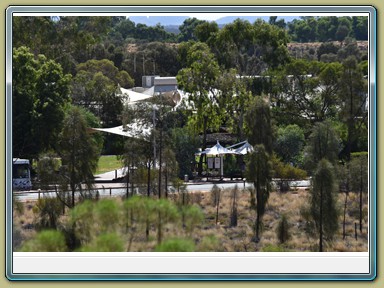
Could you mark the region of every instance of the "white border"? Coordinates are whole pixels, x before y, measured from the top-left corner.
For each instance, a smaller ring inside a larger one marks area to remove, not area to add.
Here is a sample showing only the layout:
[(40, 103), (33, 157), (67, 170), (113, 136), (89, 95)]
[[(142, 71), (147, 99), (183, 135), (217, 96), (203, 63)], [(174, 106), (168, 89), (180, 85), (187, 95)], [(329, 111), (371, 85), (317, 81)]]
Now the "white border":
[[(337, 274), (352, 274), (357, 275), (361, 274), (376, 273), (371, 271), (370, 252), (343, 252), (321, 253), (302, 252), (266, 253), (261, 252), (239, 253), (234, 252), (228, 253), (159, 253), (153, 252), (119, 253), (29, 253), (13, 252), (12, 273), (18, 274), (41, 273), (57, 273), (61, 275), (65, 273), (113, 273), (188, 273), (231, 273), (250, 273), (254, 274), (267, 273), (276, 274), (280, 273), (299, 274), (308, 273), (317, 275), (322, 273)], [(47, 12), (21, 12), (13, 13), (13, 16), (102, 16), (176, 16), (205, 17), (209, 14), (216, 14), (216, 19), (227, 16), (273, 16), (370, 16), (370, 12), (358, 13), (351, 12), (345, 13), (325, 13), (321, 11), (314, 13), (299, 12), (295, 13), (276, 12), (258, 13), (251, 13), (240, 11), (233, 13), (220, 13), (209, 11), (202, 13), (181, 13), (176, 10), (172, 13), (150, 12), (127, 13), (113, 12), (79, 12), (73, 13)], [(213, 8), (220, 9), (220, 6), (174, 6), (180, 9)], [(373, 68), (370, 60), (370, 82), (376, 83)], [(78, 9), (91, 9), (99, 6), (78, 6)], [(324, 8), (324, 6), (300, 6), (309, 9)], [(69, 6), (50, 6), (51, 9), (65, 8)], [(156, 6), (141, 7), (147, 9), (156, 9)], [(284, 6), (278, 6), (271, 9), (284, 9)], [(370, 249), (371, 240), (368, 238), (368, 249)], [(369, 59), (376, 56), (369, 53)], [(233, 6), (245, 9), (246, 6)], [(330, 6), (335, 9), (344, 7)], [(350, 9), (355, 6), (345, 6)], [(119, 8), (112, 5), (112, 9)], [(18, 6), (27, 8), (30, 6)]]
[(280, 253), (268, 252), (238, 253), (234, 252), (228, 253), (203, 253), (197, 252), (189, 253), (185, 252), (167, 253), (138, 252), (134, 253), (32, 253), (14, 252), (13, 256), (14, 264), (14, 273), (104, 273), (108, 274), (125, 273), (166, 273), (201, 274), (205, 273), (212, 274), (226, 273), (247, 274), (265, 273), (280, 274), (286, 273), (295, 274), (303, 273), (314, 274), (369, 274), (369, 253), (365, 252), (354, 253), (342, 252), (334, 253), (288, 252)]

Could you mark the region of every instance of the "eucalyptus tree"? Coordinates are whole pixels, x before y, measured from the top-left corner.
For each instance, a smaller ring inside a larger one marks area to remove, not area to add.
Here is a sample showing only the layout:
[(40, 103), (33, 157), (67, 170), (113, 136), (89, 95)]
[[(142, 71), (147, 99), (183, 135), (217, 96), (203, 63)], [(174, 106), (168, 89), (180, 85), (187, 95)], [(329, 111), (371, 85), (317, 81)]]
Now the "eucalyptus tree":
[(52, 59), (57, 55), (58, 49), (54, 49), (54, 41), (56, 34), (55, 23), (52, 17), (46, 16), (16, 16), (12, 18), (12, 47), (17, 48), (24, 46), (28, 47), (32, 53), (36, 56), (43, 54)]
[(185, 20), (184, 20), (183, 24), (179, 26), (180, 33), (178, 36), (178, 38), (179, 42), (183, 42), (191, 40), (197, 40), (197, 38), (195, 34), (195, 30), (198, 25), (206, 22), (207, 21), (196, 19), (198, 18), (189, 18)]
[(255, 96), (249, 105), (245, 115), (245, 119), (246, 131), (248, 138), (249, 143), (253, 145), (259, 144), (263, 144), (265, 149), (268, 153), (272, 153), (272, 143), (273, 137), (271, 121), (271, 117), (269, 100), (263, 96)]
[(339, 110), (339, 95), (341, 87), (340, 79), (342, 72), (342, 66), (338, 63), (325, 63), (314, 61), (301, 60), (294, 60), (283, 69), (280, 69), (271, 73), (271, 93), (273, 108), (273, 113), (279, 122), (286, 125), (292, 124), (296, 124), (304, 128), (306, 132), (314, 123), (323, 121), (330, 118), (335, 119)]
[(274, 144), (274, 149), (277, 154), (281, 158), (284, 163), (288, 163), (292, 164), (297, 167), (301, 160), (302, 152), (305, 142), (304, 131), (297, 125), (295, 124), (277, 128), (277, 135), (276, 140)]
[(338, 157), (340, 150), (340, 139), (332, 125), (331, 121), (323, 121), (315, 124), (309, 137), (307, 141), (307, 145), (304, 152), (305, 156), (305, 163), (309, 171), (313, 171), (316, 169), (317, 165), (320, 160), (324, 159), (328, 160), (331, 164), (335, 166), (339, 158)]
[(255, 151), (248, 155), (246, 170), (246, 175), (247, 181), (252, 182), (256, 191), (256, 203), (251, 203), (252, 207), (256, 206), (256, 210), (257, 214), (255, 224), (255, 234), (254, 241), (258, 242), (260, 238), (260, 229), (262, 218), (265, 212), (266, 205), (268, 200), (271, 189), (272, 172), (271, 166), (270, 157), (265, 148), (263, 144), (255, 145), (254, 150)]
[(215, 41), (216, 34), (219, 32), (219, 27), (217, 23), (213, 21), (214, 22), (204, 22), (196, 26), (194, 33), (199, 42), (204, 42), (211, 46), (213, 44), (212, 41)]
[(319, 252), (323, 252), (324, 248), (324, 240), (332, 240), (333, 236), (338, 230), (338, 222), (339, 212), (337, 202), (337, 185), (336, 176), (332, 164), (323, 157), (318, 163), (313, 179), (313, 186), (310, 192), (310, 213), (315, 225), (315, 233), (319, 238)]
[(64, 111), (69, 102), (69, 85), (71, 77), (69, 74), (64, 74), (62, 67), (57, 62), (48, 59), (43, 55), (34, 56), (27, 47), (22, 47), (13, 50), (12, 73), (13, 80), (12, 83), (12, 112), (13, 120), (12, 124), (13, 148), (13, 157), (37, 158), (38, 154), (45, 150), (53, 149), (56, 145), (63, 121), (65, 113)]
[(87, 108), (101, 119), (103, 126), (108, 127), (120, 124), (119, 116), (121, 116), (123, 108), (123, 96), (117, 92), (119, 85), (125, 88), (133, 87), (133, 80), (127, 72), (123, 71), (119, 71), (112, 61), (104, 59), (105, 60), (90, 60), (84, 63), (77, 65), (77, 73), (72, 82), (71, 93), (74, 104)]
[(189, 104), (195, 113), (193, 113), (189, 120), (191, 125), (195, 128), (196, 132), (202, 132), (203, 134), (202, 149), (206, 148), (207, 129), (218, 129), (221, 123), (220, 118), (222, 114), (219, 112), (218, 97), (218, 91), (215, 87), (218, 78), (221, 72), (214, 55), (206, 44), (198, 42), (189, 47), (186, 60), (186, 68), (181, 69), (177, 76), (178, 86), (189, 94), (188, 99)]
[(253, 66), (254, 63), (250, 61), (251, 55), (249, 55), (249, 51), (253, 45), (254, 37), (254, 30), (252, 24), (248, 21), (238, 19), (233, 22), (224, 26), (217, 34), (213, 50), (215, 51), (220, 63), (227, 69), (234, 68), (242, 75), (247, 74), (248, 66)]
[(349, 160), (351, 154), (356, 148), (359, 137), (364, 137), (363, 133), (367, 133), (363, 128), (368, 126), (368, 120), (367, 122), (368, 112), (367, 106), (368, 94), (367, 81), (364, 79), (362, 71), (357, 64), (357, 59), (353, 56), (349, 56), (343, 63), (342, 72), (340, 82), (340, 92), (339, 96), (341, 101), (340, 119), (347, 125), (347, 138), (343, 153), (346, 159)]
[[(62, 164), (60, 169), (61, 189), (64, 193), (59, 193), (58, 196), (67, 207), (72, 208), (75, 206), (75, 193), (79, 191), (81, 199), (89, 197), (90, 191), (93, 185), (94, 179), (93, 175), (96, 169), (100, 153), (100, 147), (94, 137), (89, 134), (88, 125), (82, 109), (75, 106), (71, 106), (68, 111), (64, 120), (63, 128), (60, 134), (57, 152), (61, 158)], [(71, 192), (71, 197), (64, 197), (67, 191)]]
[(289, 55), (287, 47), (289, 40), (288, 36), (285, 30), (275, 25), (271, 25), (261, 20), (258, 20), (252, 24), (250, 22), (238, 19), (233, 22), (224, 26), (219, 32), (215, 33), (215, 41), (209, 41), (208, 43), (217, 56), (219, 63), (227, 69), (234, 68), (241, 75), (259, 75), (270, 68), (274, 69), (289, 62)]
[(270, 25), (267, 23), (259, 19), (253, 25), (255, 32), (254, 56), (260, 63), (258, 70), (251, 70), (249, 75), (259, 75), (263, 72), (268, 69), (276, 69), (290, 62), (290, 58), (287, 46), (290, 40), (286, 30), (274, 25)]
[(359, 226), (360, 232), (362, 232), (363, 210), (363, 192), (365, 195), (368, 191), (368, 153), (364, 152), (360, 153), (353, 154), (352, 158), (350, 162), (350, 169), (351, 181), (350, 179), (351, 187), (351, 191), (359, 193)]
[(156, 141), (157, 143), (157, 135), (155, 127), (150, 132), (146, 132), (150, 127), (154, 127), (158, 122), (154, 114), (155, 112), (153, 107), (144, 103), (133, 105), (125, 105), (122, 115), (122, 121), (126, 131), (130, 132), (132, 137), (127, 138), (126, 137), (122, 156), (126, 169), (127, 192), (126, 196), (129, 197), (129, 182), (131, 185), (131, 190), (133, 193), (133, 190), (135, 179), (140, 179), (144, 182), (143, 176), (147, 176), (146, 182), (147, 188), (147, 196), (150, 196), (151, 193), (155, 193), (153, 182), (154, 174), (151, 173), (157, 160), (155, 151), (157, 150)]

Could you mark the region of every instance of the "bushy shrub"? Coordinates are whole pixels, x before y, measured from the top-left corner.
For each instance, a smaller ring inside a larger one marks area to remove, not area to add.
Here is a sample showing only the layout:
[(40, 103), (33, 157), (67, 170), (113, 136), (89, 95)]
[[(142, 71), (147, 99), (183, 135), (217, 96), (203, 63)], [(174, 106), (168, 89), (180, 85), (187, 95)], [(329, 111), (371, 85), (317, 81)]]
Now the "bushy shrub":
[(57, 231), (50, 230), (46, 230), (37, 234), (35, 238), (26, 242), (21, 248), (21, 252), (63, 252), (67, 251), (67, 249), (64, 236), (61, 232)]
[(280, 243), (282, 244), (289, 240), (291, 236), (289, 230), (289, 225), (287, 217), (285, 214), (283, 214), (280, 219), (278, 225), (276, 229), (277, 238), (278, 238)]
[(174, 238), (176, 239), (171, 239), (167, 240), (156, 246), (155, 251), (158, 252), (194, 252), (195, 250), (195, 246), (192, 240), (186, 239), (180, 239)]

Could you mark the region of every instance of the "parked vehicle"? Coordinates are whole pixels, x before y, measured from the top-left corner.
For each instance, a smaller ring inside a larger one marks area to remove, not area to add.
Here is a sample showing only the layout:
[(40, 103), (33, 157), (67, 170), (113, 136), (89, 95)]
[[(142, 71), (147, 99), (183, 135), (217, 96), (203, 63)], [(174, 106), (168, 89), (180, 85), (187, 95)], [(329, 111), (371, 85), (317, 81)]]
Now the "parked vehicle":
[(30, 169), (30, 164), (29, 160), (25, 159), (13, 158), (13, 162), (12, 177), (13, 190), (19, 191), (22, 190), (30, 190), (32, 189), (32, 185)]

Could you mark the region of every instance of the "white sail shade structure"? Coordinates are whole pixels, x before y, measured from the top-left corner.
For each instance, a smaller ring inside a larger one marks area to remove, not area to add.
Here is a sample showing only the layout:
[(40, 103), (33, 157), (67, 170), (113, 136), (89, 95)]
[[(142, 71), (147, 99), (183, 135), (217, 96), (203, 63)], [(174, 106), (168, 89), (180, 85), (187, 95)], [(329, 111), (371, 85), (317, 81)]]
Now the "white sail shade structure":
[(150, 136), (151, 134), (152, 128), (149, 127), (144, 125), (140, 125), (136, 123), (131, 124), (127, 125), (124, 127), (123, 125), (115, 127), (109, 128), (90, 128), (95, 131), (99, 131), (113, 134), (120, 135), (125, 137), (142, 139), (144, 140)]
[(126, 104), (130, 105), (135, 103), (147, 100), (153, 97), (153, 95), (151, 95), (143, 93), (135, 92), (135, 91), (123, 88), (120, 87), (121, 92), (123, 95), (127, 95), (128, 97)]
[[(239, 147), (235, 149), (232, 148), (231, 150), (243, 155), (245, 155), (254, 151), (254, 150), (253, 146), (246, 141), (245, 142), (241, 142), (243, 143), (242, 146)], [(240, 144), (236, 144), (235, 146), (239, 145)]]
[(219, 156), (220, 158), (220, 173), (221, 179), (224, 175), (224, 165), (223, 156), (226, 155), (240, 155), (240, 153), (228, 149), (224, 147), (217, 141), (217, 144), (210, 148), (208, 148), (201, 152), (196, 153), (195, 155), (202, 155), (204, 154), (208, 156)]

